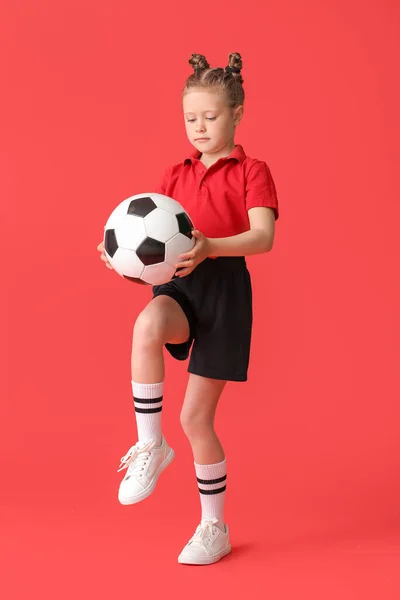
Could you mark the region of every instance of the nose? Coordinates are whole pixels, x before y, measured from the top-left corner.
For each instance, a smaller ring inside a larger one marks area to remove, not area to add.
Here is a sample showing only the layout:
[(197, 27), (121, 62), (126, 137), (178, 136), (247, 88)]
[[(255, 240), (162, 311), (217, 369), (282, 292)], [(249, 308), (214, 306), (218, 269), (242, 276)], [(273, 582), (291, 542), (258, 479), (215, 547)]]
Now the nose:
[(199, 119), (196, 124), (196, 132), (203, 132), (205, 131), (205, 127), (204, 122)]

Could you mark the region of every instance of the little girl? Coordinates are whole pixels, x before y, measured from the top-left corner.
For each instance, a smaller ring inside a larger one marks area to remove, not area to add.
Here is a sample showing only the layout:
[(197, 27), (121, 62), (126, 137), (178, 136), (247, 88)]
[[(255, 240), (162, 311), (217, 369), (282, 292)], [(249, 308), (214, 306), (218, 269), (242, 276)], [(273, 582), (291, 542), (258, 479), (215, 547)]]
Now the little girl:
[[(189, 62), (195, 71), (186, 81), (182, 101), (187, 136), (195, 151), (182, 162), (169, 167), (165, 172), (160, 186), (155, 191), (174, 198), (183, 205), (195, 224), (193, 249), (180, 257), (175, 278), (166, 284), (154, 286), (152, 299), (136, 319), (133, 336), (131, 372), (138, 441), (121, 460), (120, 470), (128, 469), (119, 489), (119, 501), (125, 505), (140, 502), (151, 494), (161, 473), (175, 457), (162, 432), (161, 422), (164, 374), (164, 344), (174, 358), (184, 361), (190, 355), (188, 370), (190, 374), (181, 414), (181, 423), (192, 447), (195, 471), (201, 503), (201, 522), (178, 558), (178, 562), (188, 564), (212, 564), (230, 552), (229, 531), (224, 519), (227, 471), (224, 451), (214, 429), (214, 419), (217, 405), (227, 381), (247, 381), (252, 323), (252, 294), (250, 277), (244, 256), (269, 252), (273, 246), (275, 222), (279, 215), (275, 186), (267, 163), (248, 157), (242, 147), (234, 142), (235, 131), (243, 116), (244, 97), (241, 55), (233, 52), (226, 68), (211, 68), (203, 55), (193, 54)], [(103, 261), (110, 268), (101, 242), (98, 247)]]

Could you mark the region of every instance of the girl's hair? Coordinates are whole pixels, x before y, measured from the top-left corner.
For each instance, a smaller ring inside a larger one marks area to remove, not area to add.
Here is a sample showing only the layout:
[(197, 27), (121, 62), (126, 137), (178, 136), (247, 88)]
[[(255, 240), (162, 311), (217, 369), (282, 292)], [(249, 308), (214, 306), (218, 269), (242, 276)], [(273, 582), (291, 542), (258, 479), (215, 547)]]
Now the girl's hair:
[[(219, 91), (223, 90), (228, 106), (234, 107), (244, 104), (245, 95), (243, 87), (243, 79), (240, 72), (242, 68), (242, 59), (240, 53), (230, 53), (227, 67), (223, 68), (211, 68), (207, 60), (204, 55), (196, 54), (192, 54), (189, 63), (194, 68), (194, 73), (188, 77), (183, 91), (183, 95), (187, 93), (191, 88), (201, 88), (206, 89), (215, 88)], [(237, 70), (239, 72), (233, 72), (229, 69)]]

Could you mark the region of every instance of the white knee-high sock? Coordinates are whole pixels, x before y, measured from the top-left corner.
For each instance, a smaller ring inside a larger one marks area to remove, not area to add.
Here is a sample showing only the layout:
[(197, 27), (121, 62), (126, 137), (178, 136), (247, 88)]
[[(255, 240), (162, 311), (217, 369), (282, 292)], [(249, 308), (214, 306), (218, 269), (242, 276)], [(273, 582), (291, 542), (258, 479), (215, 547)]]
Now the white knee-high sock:
[(154, 439), (156, 447), (161, 445), (161, 434), (162, 436), (161, 424), (163, 389), (164, 382), (149, 384), (137, 383), (132, 380), (132, 390), (133, 394), (137, 428), (139, 442), (145, 442)]
[(224, 507), (226, 491), (226, 458), (223, 461), (215, 464), (207, 465), (202, 465), (194, 462), (200, 496), (202, 513), (202, 519), (209, 519), (215, 517), (219, 520), (219, 524), (222, 528), (224, 524)]

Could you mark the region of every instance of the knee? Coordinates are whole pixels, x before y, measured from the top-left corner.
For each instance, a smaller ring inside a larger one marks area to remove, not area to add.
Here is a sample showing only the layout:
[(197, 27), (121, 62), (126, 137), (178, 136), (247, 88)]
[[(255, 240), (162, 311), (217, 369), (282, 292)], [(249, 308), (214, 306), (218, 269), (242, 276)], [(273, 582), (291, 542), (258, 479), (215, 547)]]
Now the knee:
[(180, 423), (185, 434), (189, 439), (193, 439), (204, 436), (205, 433), (213, 429), (214, 426), (213, 421), (213, 417), (200, 409), (195, 411), (191, 409), (187, 409), (183, 408), (180, 415)]
[(164, 342), (166, 327), (165, 319), (154, 311), (148, 311), (145, 309), (138, 316), (134, 326), (133, 337), (133, 345), (142, 347), (140, 348), (158, 346), (162, 346)]

